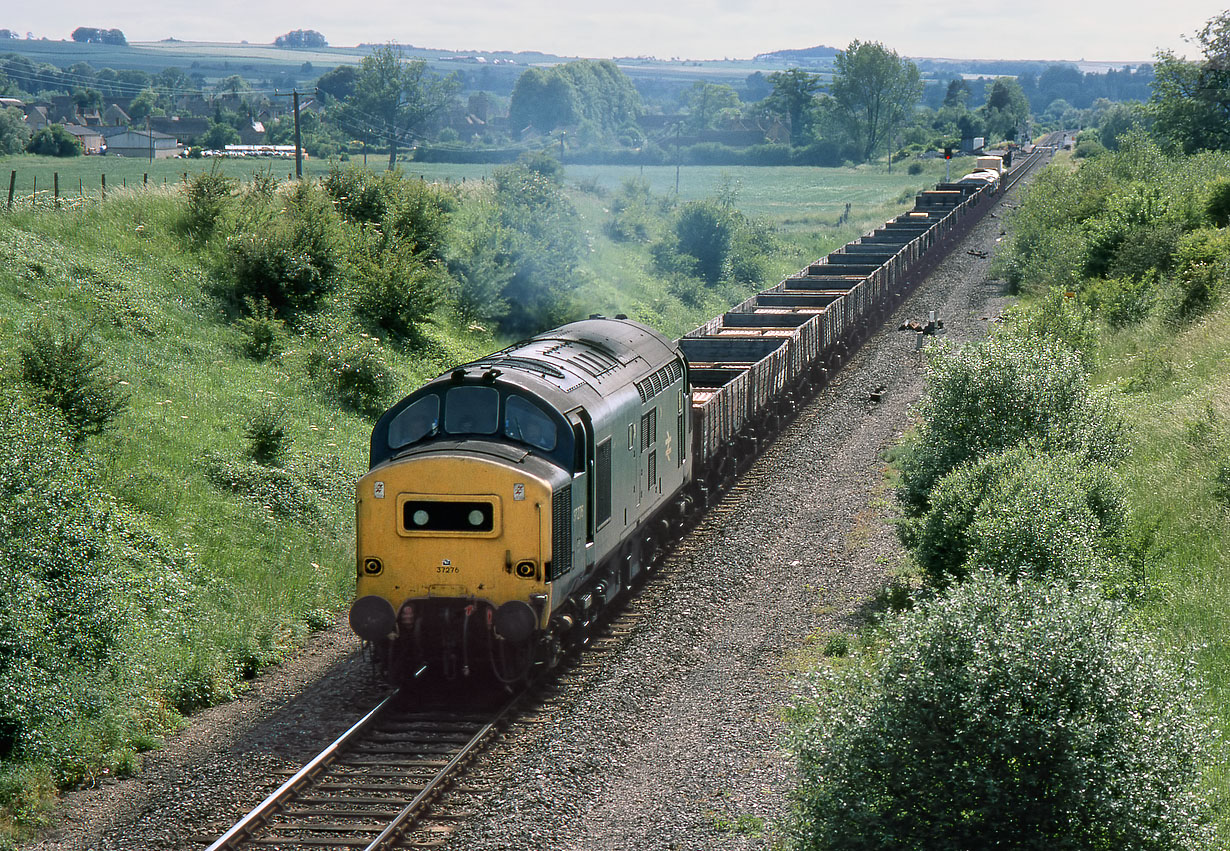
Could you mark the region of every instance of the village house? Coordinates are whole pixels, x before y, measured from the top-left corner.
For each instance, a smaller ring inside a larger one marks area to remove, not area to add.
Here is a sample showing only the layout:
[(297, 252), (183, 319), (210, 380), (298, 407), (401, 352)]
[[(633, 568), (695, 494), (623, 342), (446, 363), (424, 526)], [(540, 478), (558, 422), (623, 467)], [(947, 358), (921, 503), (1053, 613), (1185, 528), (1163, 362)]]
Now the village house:
[(75, 137), (81, 144), (85, 155), (101, 153), (104, 143), (104, 138), (99, 129), (73, 124), (64, 124), (64, 130)]
[(107, 154), (118, 156), (138, 158), (170, 158), (178, 156), (182, 149), (176, 137), (158, 131), (130, 130), (107, 136)]

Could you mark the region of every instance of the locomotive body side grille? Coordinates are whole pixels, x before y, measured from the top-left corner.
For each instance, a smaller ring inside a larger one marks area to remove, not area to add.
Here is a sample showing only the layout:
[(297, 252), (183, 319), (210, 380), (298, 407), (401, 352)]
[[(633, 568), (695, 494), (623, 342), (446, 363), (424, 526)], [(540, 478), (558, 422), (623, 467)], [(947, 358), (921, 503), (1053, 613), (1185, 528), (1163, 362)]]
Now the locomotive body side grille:
[(552, 556), (550, 574), (550, 579), (554, 579), (569, 572), (572, 567), (572, 508), (571, 485), (565, 485), (554, 494), (552, 502)]

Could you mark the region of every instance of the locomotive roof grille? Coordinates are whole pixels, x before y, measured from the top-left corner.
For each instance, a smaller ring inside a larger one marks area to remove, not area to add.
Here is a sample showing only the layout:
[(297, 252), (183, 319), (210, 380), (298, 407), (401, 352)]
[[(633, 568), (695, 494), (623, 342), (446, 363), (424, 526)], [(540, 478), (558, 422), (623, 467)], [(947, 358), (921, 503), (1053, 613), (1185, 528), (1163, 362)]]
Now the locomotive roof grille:
[(565, 374), (552, 364), (522, 356), (510, 356), (488, 359), (474, 363), (475, 368), (497, 363), (503, 366), (522, 369), (528, 371), (538, 372), (556, 378), (564, 378)]
[(671, 385), (682, 378), (683, 372), (678, 360), (673, 360), (649, 376), (637, 382), (636, 386), (642, 402), (647, 402)]

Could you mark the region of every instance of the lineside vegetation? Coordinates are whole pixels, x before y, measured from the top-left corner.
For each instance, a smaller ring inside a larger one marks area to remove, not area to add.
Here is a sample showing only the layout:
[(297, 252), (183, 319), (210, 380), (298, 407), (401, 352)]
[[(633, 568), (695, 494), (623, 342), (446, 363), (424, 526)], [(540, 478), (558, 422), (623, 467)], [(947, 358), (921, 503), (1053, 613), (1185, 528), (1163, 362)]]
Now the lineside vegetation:
[[(145, 752), (195, 710), (239, 695), (259, 672), (329, 624), (353, 592), (353, 484), (364, 467), (372, 417), (401, 392), (524, 334), (592, 312), (626, 312), (677, 335), (817, 255), (824, 239), (840, 245), (861, 222), (800, 237), (740, 214), (730, 185), (697, 205), (723, 222), (727, 237), (708, 254), (680, 232), (684, 204), (633, 187), (642, 229), (635, 238), (612, 240), (612, 198), (597, 186), (570, 188), (554, 160), (536, 158), (501, 168), (493, 180), (434, 185), (402, 174), (339, 169), (302, 184), (274, 180), (267, 172), (242, 180), (209, 170), (164, 189), (109, 192), (106, 202), (24, 206), (0, 217), (0, 379), (0, 440), (8, 450), (0, 461), (0, 849), (47, 823), (57, 790), (137, 771)], [(888, 206), (863, 213), (878, 222), (893, 210), (895, 189), (882, 191)]]
[(1010, 836), (1015, 848), (1223, 848), (1230, 831), (1223, 738), (1230, 729), (1230, 645), (1226, 640), (1230, 482), (1230, 306), (1230, 255), (1224, 185), (1230, 158), (1225, 152), (1169, 153), (1138, 131), (1076, 169), (1063, 157), (1035, 179), (1011, 220), (1008, 244), (995, 268), (1023, 298), (982, 341), (930, 348), (928, 384), (915, 429), (893, 454), (900, 509), (899, 531), (919, 574), (901, 609), (869, 627), (855, 654), (842, 642), (803, 686), (796, 710), (796, 745), (802, 777), (791, 836), (795, 848), (982, 847)]

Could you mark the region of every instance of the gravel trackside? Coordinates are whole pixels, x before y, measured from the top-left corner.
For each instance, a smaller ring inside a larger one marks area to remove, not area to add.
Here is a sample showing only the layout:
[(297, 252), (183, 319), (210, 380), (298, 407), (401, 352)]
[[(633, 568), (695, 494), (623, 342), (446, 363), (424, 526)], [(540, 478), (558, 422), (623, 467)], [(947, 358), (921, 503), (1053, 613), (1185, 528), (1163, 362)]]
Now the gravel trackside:
[[(497, 752), (482, 759), (464, 782), (485, 792), (465, 797), (466, 818), (455, 824), (447, 849), (767, 849), (787, 815), (795, 775), (782, 717), (810, 638), (852, 628), (903, 557), (891, 527), (892, 495), (885, 482), (882, 452), (900, 438), (923, 387), (924, 372), (913, 334), (895, 328), (938, 309), (952, 340), (977, 338), (1007, 302), (1001, 283), (989, 279), (989, 258), (1001, 236), (1001, 220), (992, 212), (865, 345), (760, 458), (745, 481), (725, 497), (630, 604), (629, 627), (609, 647), (568, 673), (542, 712), (509, 730)], [(143, 774), (66, 795), (47, 834), (26, 851), (199, 850), (271, 791), (275, 769), (296, 769), (372, 705), (379, 691), (348, 629), (341, 624), (316, 636), (297, 658), (263, 675), (240, 700), (198, 714), (159, 751), (146, 755)], [(869, 393), (883, 385), (879, 403)]]

